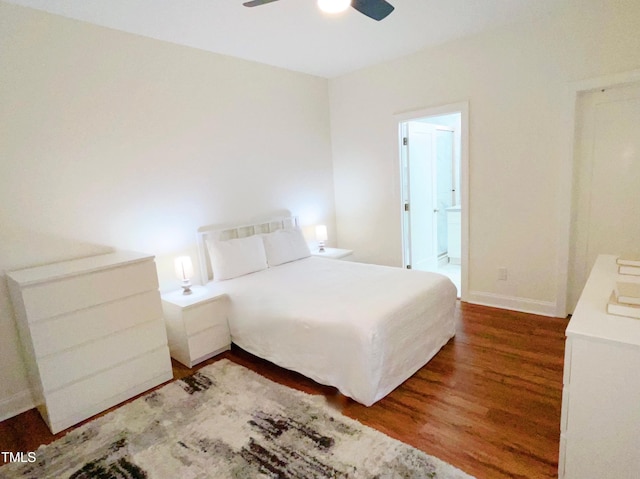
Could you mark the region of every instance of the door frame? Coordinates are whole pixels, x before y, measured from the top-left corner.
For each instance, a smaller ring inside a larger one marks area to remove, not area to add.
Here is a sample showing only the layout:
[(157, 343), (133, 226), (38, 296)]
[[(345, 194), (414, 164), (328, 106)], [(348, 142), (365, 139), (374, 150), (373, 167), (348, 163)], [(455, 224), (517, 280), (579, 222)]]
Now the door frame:
[(461, 288), (460, 297), (461, 301), (467, 301), (469, 289), (469, 240), (470, 236), (469, 223), (469, 101), (461, 102), (430, 107), (394, 114), (398, 136), (398, 150), (397, 165), (399, 173), (399, 179), (398, 186), (400, 190), (398, 206), (398, 213), (402, 248), (403, 267), (406, 267), (407, 261), (405, 254), (404, 207), (402, 192), (402, 164), (403, 158), (402, 135), (402, 124), (409, 121), (457, 113), (461, 115), (460, 150), (460, 192), (461, 214)]
[(607, 88), (640, 82), (640, 70), (633, 70), (627, 72), (617, 73), (569, 83), (565, 95), (566, 101), (565, 110), (566, 138), (564, 148), (566, 161), (562, 163), (560, 169), (559, 194), (560, 204), (565, 208), (559, 208), (557, 217), (559, 237), (557, 256), (557, 269), (556, 300), (555, 317), (567, 317), (568, 289), (570, 250), (572, 207), (572, 200), (575, 187), (573, 178), (577, 159), (575, 146), (576, 136), (578, 98), (580, 94), (598, 89)]

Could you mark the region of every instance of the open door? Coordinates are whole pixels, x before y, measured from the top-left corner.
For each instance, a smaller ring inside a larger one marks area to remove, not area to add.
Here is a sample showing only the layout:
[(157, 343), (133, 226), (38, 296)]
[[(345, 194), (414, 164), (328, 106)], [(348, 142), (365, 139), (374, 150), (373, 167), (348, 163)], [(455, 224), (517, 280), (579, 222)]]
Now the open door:
[(436, 128), (432, 125), (419, 122), (407, 122), (406, 127), (406, 135), (403, 140), (405, 151), (406, 165), (404, 169), (406, 177), (405, 217), (407, 236), (406, 262), (407, 268), (436, 271), (438, 259), (437, 244), (437, 216), (438, 212), (436, 194)]

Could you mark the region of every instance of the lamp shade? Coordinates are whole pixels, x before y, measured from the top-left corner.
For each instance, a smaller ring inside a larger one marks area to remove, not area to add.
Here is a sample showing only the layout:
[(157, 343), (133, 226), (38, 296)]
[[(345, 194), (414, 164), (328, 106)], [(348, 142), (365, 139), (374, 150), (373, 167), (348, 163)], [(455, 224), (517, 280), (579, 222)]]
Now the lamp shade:
[(351, 0), (318, 0), (318, 6), (323, 12), (330, 13), (338, 13), (346, 10), (351, 4)]
[(327, 228), (326, 225), (317, 225), (315, 229), (316, 236), (316, 240), (319, 241), (326, 241), (328, 238)]
[(177, 277), (181, 280), (188, 280), (192, 278), (194, 273), (192, 261), (190, 256), (182, 256), (175, 259), (175, 268)]

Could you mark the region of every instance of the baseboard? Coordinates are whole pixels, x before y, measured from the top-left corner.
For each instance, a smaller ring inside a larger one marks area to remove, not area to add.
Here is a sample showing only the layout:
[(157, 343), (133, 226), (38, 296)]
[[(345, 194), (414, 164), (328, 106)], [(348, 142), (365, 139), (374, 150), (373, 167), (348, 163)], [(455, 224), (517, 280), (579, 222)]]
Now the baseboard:
[(24, 390), (0, 401), (0, 421), (3, 421), (26, 411), (35, 407), (33, 399), (29, 390)]
[(551, 302), (535, 300), (524, 298), (508, 296), (491, 293), (475, 291), (471, 291), (465, 296), (465, 301), (474, 304), (499, 308), (551, 317), (557, 317), (557, 306), (555, 302)]

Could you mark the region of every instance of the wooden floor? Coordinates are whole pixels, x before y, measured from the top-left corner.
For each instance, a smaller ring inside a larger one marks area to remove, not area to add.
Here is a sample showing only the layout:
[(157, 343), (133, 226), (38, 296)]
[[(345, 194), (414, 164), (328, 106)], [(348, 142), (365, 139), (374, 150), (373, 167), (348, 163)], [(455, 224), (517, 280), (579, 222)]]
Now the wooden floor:
[[(344, 414), (454, 465), (479, 479), (526, 478), (557, 478), (560, 420), (565, 320), (460, 303), (457, 309), (457, 335), (431, 361), (411, 378), (385, 398), (368, 408), (338, 394), (333, 388), (321, 386), (302, 376), (282, 369), (236, 348), (198, 366), (200, 367), (225, 357), (282, 384), (316, 394), (323, 394)], [(0, 451), (28, 452), (63, 435), (51, 435), (37, 412), (32, 410), (0, 423)], [(174, 362), (174, 377), (181, 377), (194, 371)]]

